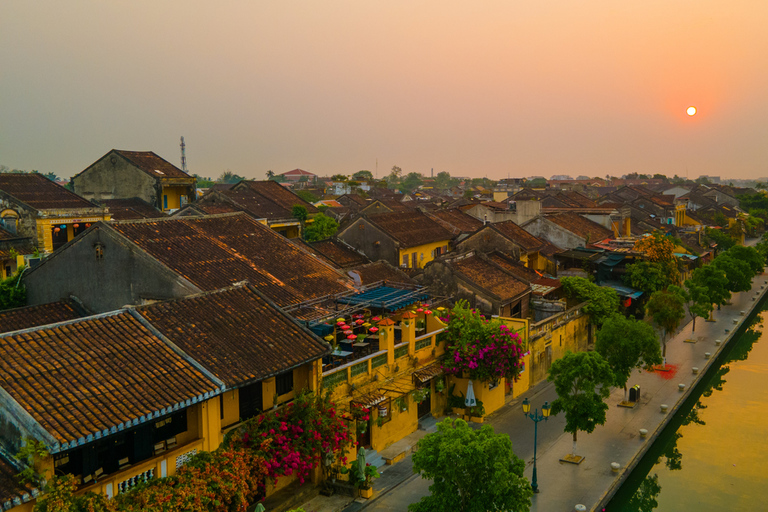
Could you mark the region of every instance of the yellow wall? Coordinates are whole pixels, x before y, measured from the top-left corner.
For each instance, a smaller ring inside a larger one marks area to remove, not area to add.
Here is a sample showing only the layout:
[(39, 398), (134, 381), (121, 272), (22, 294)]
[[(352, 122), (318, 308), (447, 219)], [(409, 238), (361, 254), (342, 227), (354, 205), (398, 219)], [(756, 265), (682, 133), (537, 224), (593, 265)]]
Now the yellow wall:
[[(486, 416), (500, 409), (505, 403), (505, 399), (506, 379), (501, 378), (494, 389), (489, 389), (489, 381), (472, 380), (473, 384), (473, 389), (476, 399), (482, 402)], [(448, 387), (455, 383), (454, 394), (458, 395), (462, 394), (466, 397), (469, 379), (457, 377), (452, 375), (449, 379)]]
[(47, 218), (38, 218), (36, 222), (37, 239), (38, 237), (37, 245), (41, 252), (53, 252), (52, 228), (63, 224), (67, 225), (68, 242), (74, 238), (74, 230), (73, 226), (75, 223), (82, 224), (90, 223), (92, 224), (101, 221), (106, 221), (111, 219), (111, 213), (103, 215), (77, 218), (73, 217)]
[(408, 267), (412, 269), (412, 254), (416, 252), (418, 261), (418, 268), (422, 268), (434, 259), (433, 252), (436, 248), (447, 246), (449, 246), (449, 240), (445, 240), (437, 242), (413, 247), (406, 249), (402, 249), (399, 251), (398, 264), (403, 264), (403, 255), (407, 255), (408, 259)]
[[(179, 209), (181, 206), (181, 196), (187, 196), (186, 201), (190, 203), (190, 199), (188, 195), (188, 187), (182, 186), (166, 186), (162, 188), (162, 194), (160, 199), (160, 203), (164, 211)], [(167, 198), (167, 208), (165, 201), (166, 196)]]

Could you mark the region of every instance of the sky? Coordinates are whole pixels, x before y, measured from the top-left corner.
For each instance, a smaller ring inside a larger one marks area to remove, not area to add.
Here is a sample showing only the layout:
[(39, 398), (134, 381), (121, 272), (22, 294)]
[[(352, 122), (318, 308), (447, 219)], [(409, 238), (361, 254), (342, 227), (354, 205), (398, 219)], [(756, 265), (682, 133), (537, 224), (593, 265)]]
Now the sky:
[[(214, 178), (226, 170), (260, 180), (269, 169), (279, 174), (299, 167), (323, 176), (368, 169), (383, 178), (395, 164), (404, 171), (492, 178), (556, 175), (619, 176), (630, 172), (753, 178), (768, 176), (768, 2), (761, 0), (634, 0), (463, 1), (377, 0), (185, 1), (165, 0), (55, 1), (1, 0), (0, 5), (0, 165), (74, 176), (113, 148), (154, 152), (180, 167), (179, 137), (185, 136), (189, 172)], [(685, 114), (691, 104), (699, 110), (693, 118)]]

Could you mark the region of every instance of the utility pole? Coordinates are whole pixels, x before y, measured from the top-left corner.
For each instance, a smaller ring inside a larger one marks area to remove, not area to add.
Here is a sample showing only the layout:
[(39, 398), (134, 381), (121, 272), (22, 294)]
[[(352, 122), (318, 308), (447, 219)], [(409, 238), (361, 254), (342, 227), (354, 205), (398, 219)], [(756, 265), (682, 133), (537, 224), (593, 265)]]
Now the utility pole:
[(181, 170), (185, 172), (187, 172), (186, 158), (185, 151), (185, 143), (184, 138), (185, 137), (181, 136), (180, 149), (181, 147)]

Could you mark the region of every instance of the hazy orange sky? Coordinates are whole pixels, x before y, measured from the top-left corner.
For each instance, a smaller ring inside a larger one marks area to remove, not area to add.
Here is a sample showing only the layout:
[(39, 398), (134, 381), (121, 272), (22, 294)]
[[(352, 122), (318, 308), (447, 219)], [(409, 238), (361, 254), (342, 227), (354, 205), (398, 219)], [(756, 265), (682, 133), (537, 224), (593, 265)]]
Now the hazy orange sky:
[[(186, 136), (189, 172), (215, 177), (227, 169), (254, 179), (300, 167), (322, 175), (368, 169), (383, 177), (394, 164), (409, 172), (447, 171), (454, 175), (500, 177), (562, 174), (600, 176), (638, 172), (756, 178), (768, 175), (768, 2), (757, 0), (675, 0), (409, 1), (168, 1), (52, 1), (2, 0), (0, 7), (0, 165), (72, 176), (112, 149), (151, 150), (179, 166), (179, 136)], [(700, 111), (691, 119), (684, 112), (692, 104)]]

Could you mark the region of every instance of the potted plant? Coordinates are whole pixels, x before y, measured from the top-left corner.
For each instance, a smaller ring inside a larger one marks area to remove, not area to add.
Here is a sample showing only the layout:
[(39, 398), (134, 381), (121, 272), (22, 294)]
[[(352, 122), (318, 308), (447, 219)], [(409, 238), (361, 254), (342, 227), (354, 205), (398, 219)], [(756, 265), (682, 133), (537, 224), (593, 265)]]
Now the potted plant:
[(444, 390), (445, 386), (445, 382), (443, 377), (441, 377), (435, 380), (435, 392), (440, 393)]
[(417, 389), (412, 392), (412, 396), (415, 403), (419, 404), (425, 400), (429, 396), (430, 390), (426, 388), (421, 388)]
[(373, 496), (372, 480), (379, 477), (380, 475), (376, 467), (366, 462), (365, 455), (365, 449), (361, 447), (358, 452), (357, 458), (351, 463), (349, 468), (342, 468), (342, 473), (349, 475), (349, 480), (359, 491), (360, 496), (367, 499)]

